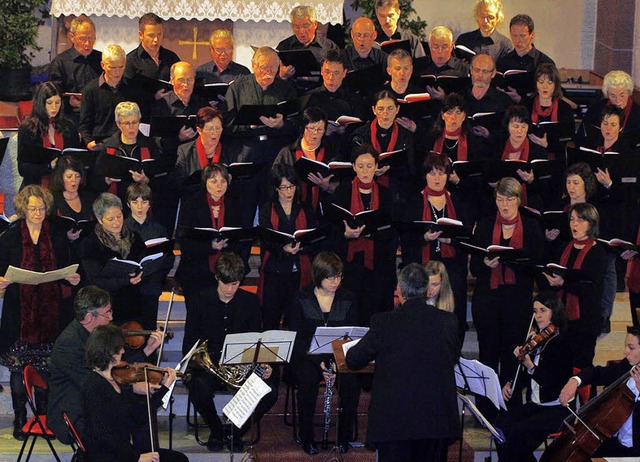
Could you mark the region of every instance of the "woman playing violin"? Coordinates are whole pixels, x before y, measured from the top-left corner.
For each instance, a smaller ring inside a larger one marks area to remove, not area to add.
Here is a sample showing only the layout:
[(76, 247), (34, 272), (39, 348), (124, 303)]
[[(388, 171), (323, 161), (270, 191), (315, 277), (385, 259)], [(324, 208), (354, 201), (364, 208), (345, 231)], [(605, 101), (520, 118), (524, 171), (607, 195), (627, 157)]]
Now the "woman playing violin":
[[(538, 334), (551, 325), (555, 326), (557, 334), (544, 341), (539, 342), (537, 347), (522, 357), (520, 371), (515, 382), (508, 382), (502, 389), (503, 397), (508, 403), (509, 412), (498, 418), (495, 425), (503, 431), (506, 442), (498, 446), (499, 459), (505, 461), (536, 461), (533, 453), (548, 434), (557, 430), (563, 420), (569, 412), (555, 400), (558, 392), (572, 372), (570, 351), (563, 335), (566, 325), (566, 311), (560, 299), (551, 291), (546, 291), (535, 296), (533, 304), (533, 335)], [(525, 346), (517, 346), (513, 352), (514, 356), (521, 357)], [(521, 400), (522, 390), (526, 390), (527, 404), (517, 405)]]
[(567, 406), (573, 399), (580, 384), (609, 385), (625, 374), (629, 372), (629, 378), (626, 382), (626, 386), (631, 390), (635, 398), (636, 404), (633, 409), (632, 415), (627, 418), (617, 432), (597, 449), (593, 455), (595, 457), (640, 457), (640, 408), (637, 404), (640, 386), (640, 370), (637, 366), (640, 361), (640, 329), (628, 325), (624, 353), (625, 359), (606, 366), (598, 366), (585, 368), (579, 375), (570, 378), (560, 393), (559, 400), (562, 405)]
[[(88, 459), (96, 462), (117, 460), (121, 462), (178, 462), (189, 461), (184, 454), (172, 450), (160, 449), (150, 452), (142, 453), (130, 443), (132, 429), (142, 419), (147, 419), (145, 413), (131, 412), (138, 407), (130, 405), (139, 389), (117, 383), (112, 376), (112, 368), (121, 361), (124, 350), (124, 339), (120, 328), (110, 325), (103, 325), (93, 330), (89, 337), (86, 347), (86, 359), (88, 367), (93, 370), (86, 378), (82, 386), (82, 404), (86, 422), (85, 433), (81, 436), (87, 448)], [(160, 385), (149, 384), (149, 388), (152, 393), (151, 405), (154, 409), (158, 407), (169, 386), (176, 380), (176, 371), (168, 367)]]

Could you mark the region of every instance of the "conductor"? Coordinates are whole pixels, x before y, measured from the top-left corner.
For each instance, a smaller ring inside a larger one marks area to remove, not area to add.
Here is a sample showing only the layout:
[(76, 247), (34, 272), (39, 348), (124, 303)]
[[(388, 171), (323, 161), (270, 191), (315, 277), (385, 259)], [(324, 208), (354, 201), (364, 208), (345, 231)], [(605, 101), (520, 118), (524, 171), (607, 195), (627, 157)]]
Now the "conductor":
[(371, 319), (371, 329), (346, 355), (347, 366), (351, 369), (361, 369), (372, 360), (376, 360), (367, 434), (369, 442), (376, 446), (379, 462), (447, 461), (447, 446), (459, 436), (459, 421), (457, 408), (454, 369), (460, 349), (456, 316), (427, 304), (426, 297), (430, 277), (421, 265), (413, 263), (403, 268), (399, 275), (397, 286), (401, 307), (393, 311), (375, 314)]

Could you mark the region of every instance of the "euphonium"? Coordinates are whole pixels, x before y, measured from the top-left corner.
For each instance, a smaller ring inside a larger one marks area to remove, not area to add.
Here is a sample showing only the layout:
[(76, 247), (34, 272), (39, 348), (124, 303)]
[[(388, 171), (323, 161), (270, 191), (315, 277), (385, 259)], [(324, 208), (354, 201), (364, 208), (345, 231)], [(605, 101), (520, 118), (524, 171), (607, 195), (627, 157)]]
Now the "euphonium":
[(252, 365), (237, 365), (231, 366), (217, 365), (212, 361), (208, 351), (208, 341), (204, 341), (194, 352), (191, 358), (198, 366), (217, 377), (229, 386), (235, 389), (239, 389), (252, 371)]

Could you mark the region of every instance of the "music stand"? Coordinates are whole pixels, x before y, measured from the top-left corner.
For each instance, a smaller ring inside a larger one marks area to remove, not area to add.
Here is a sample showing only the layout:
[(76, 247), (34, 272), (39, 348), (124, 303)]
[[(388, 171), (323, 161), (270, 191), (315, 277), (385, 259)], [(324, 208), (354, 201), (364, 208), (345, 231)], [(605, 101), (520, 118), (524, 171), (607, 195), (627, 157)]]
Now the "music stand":
[(498, 377), (493, 369), (475, 360), (468, 360), (460, 357), (454, 369), (456, 382), (456, 386), (460, 389), (457, 393), (462, 402), (461, 421), (461, 437), (459, 451), (459, 460), (462, 460), (465, 409), (469, 409), (474, 416), (483, 427), (487, 429), (498, 442), (504, 443), (504, 436), (497, 431), (478, 409), (469, 398), (469, 394), (486, 397), (499, 409), (501, 407), (506, 410), (506, 406), (501, 393), (501, 389)]
[[(241, 364), (252, 364), (254, 369), (261, 363), (267, 363), (279, 365), (289, 363), (295, 340), (296, 332), (286, 331), (267, 331), (263, 333), (252, 333), (228, 334), (225, 338), (220, 363), (224, 365)], [(258, 455), (252, 443), (246, 450), (242, 461), (249, 460), (258, 460)], [(256, 409), (252, 409), (251, 414), (252, 441), (255, 441), (253, 414)], [(233, 432), (231, 432), (230, 446), (231, 452), (231, 459), (233, 462)]]
[(367, 327), (348, 326), (338, 327), (333, 327), (319, 326), (314, 333), (308, 352), (308, 354), (333, 354), (332, 342), (336, 340), (352, 340), (362, 338), (368, 332), (369, 328)]

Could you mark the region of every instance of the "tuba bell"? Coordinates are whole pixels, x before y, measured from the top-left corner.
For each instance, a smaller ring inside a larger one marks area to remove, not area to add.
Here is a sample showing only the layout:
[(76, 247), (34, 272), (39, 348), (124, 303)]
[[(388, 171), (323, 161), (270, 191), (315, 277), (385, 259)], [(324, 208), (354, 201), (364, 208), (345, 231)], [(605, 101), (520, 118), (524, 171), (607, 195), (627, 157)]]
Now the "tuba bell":
[(212, 360), (208, 351), (208, 341), (204, 341), (194, 352), (191, 359), (197, 366), (212, 374), (229, 386), (234, 389), (239, 389), (247, 378), (251, 373), (253, 368), (252, 364), (227, 366), (223, 365), (216, 365)]

